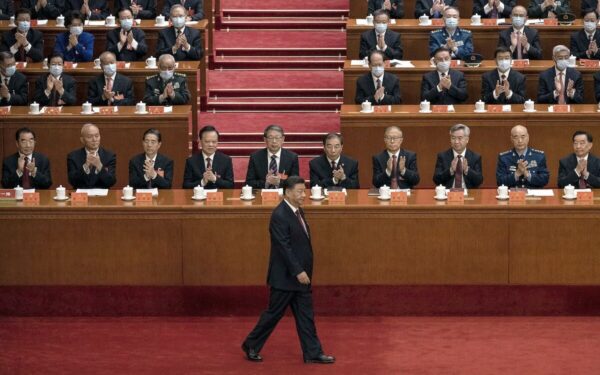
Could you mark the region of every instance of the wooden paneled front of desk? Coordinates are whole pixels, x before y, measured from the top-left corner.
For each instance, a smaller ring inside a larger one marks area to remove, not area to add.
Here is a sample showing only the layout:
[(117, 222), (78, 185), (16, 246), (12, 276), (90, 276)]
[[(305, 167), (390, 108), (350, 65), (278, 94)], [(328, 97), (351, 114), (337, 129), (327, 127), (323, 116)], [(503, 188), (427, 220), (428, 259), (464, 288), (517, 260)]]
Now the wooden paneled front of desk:
[[(417, 284), (486, 285), (552, 284), (557, 285), (596, 285), (600, 283), (600, 273), (597, 266), (600, 259), (594, 234), (600, 219), (599, 201), (587, 205), (562, 200), (556, 190), (554, 196), (527, 200), (519, 205), (495, 200), (496, 190), (471, 190), (463, 205), (434, 201), (432, 190), (413, 191), (406, 205), (395, 205), (368, 195), (366, 190), (349, 192), (345, 205), (330, 205), (327, 201), (315, 202), (305, 200), (305, 211), (310, 225), (315, 256), (314, 283), (320, 285), (413, 285)], [(3, 241), (0, 251), (0, 285), (141, 285), (212, 286), (264, 285), (269, 253), (268, 223), (273, 206), (263, 205), (259, 197), (251, 202), (239, 201), (240, 190), (226, 191), (223, 204), (191, 201), (191, 190), (162, 191), (151, 203), (122, 202), (120, 191), (111, 191), (107, 197), (91, 197), (87, 206), (75, 206), (70, 202), (53, 202), (54, 191), (41, 191), (41, 205), (33, 206), (13, 201), (3, 201), (0, 205), (0, 235)], [(22, 236), (27, 233), (27, 245), (23, 246)], [(460, 235), (460, 246), (456, 246), (455, 237)]]
[(66, 187), (70, 186), (67, 179), (67, 153), (81, 147), (80, 132), (82, 125), (86, 123), (95, 123), (100, 129), (102, 146), (116, 153), (117, 161), (117, 182), (115, 187), (125, 186), (128, 182), (128, 163), (132, 156), (143, 152), (142, 143), (143, 132), (150, 128), (158, 128), (162, 134), (162, 146), (160, 151), (174, 160), (174, 187), (182, 187), (184, 162), (189, 155), (189, 128), (191, 112), (191, 106), (175, 106), (172, 113), (139, 115), (134, 113), (136, 107), (120, 107), (117, 114), (80, 115), (81, 107), (63, 107), (62, 113), (57, 115), (27, 115), (28, 107), (12, 107), (11, 112), (8, 116), (4, 116), (0, 124), (0, 129), (3, 135), (2, 159), (15, 152), (15, 133), (18, 128), (28, 126), (36, 132), (36, 150), (49, 157), (54, 186), (61, 184)]
[(362, 187), (370, 186), (372, 179), (372, 157), (384, 149), (383, 133), (386, 127), (393, 125), (399, 126), (403, 131), (404, 137), (402, 147), (417, 153), (418, 167), (421, 179), (418, 188), (429, 188), (434, 186), (432, 179), (435, 167), (437, 153), (446, 150), (450, 147), (449, 127), (460, 122), (472, 128), (468, 148), (482, 155), (483, 187), (496, 187), (495, 173), (498, 153), (511, 149), (510, 130), (513, 126), (520, 124), (528, 127), (531, 147), (545, 151), (550, 177), (549, 186), (557, 186), (558, 161), (572, 151), (572, 134), (577, 130), (585, 130), (596, 136), (600, 136), (600, 116), (595, 105), (585, 105), (571, 106), (572, 113), (547, 113), (547, 105), (536, 105), (537, 113), (523, 113), (521, 105), (512, 105), (512, 112), (498, 113), (473, 113), (474, 106), (470, 105), (455, 106), (456, 113), (439, 113), (421, 114), (417, 105), (392, 106), (390, 113), (376, 113), (366, 114), (360, 113), (360, 105), (343, 105), (341, 115), (341, 131), (344, 137), (344, 152), (359, 161), (360, 182)]
[[(404, 68), (386, 67), (386, 72), (395, 74), (399, 77), (402, 100), (402, 104), (418, 104), (421, 100), (420, 88), (423, 75), (434, 69), (428, 59), (418, 61), (410, 61), (416, 68)], [(462, 71), (465, 75), (469, 96), (467, 103), (474, 103), (481, 98), (481, 76), (486, 72), (497, 69), (494, 60), (485, 61), (478, 67), (469, 68), (462, 64), (453, 69)], [(538, 93), (539, 74), (555, 65), (552, 60), (531, 60), (529, 66), (524, 68), (513, 68), (526, 76), (526, 97), (535, 101)], [(346, 61), (344, 65), (344, 104), (354, 104), (356, 92), (356, 80), (362, 75), (369, 72), (369, 67), (351, 65), (351, 61)], [(592, 68), (577, 66), (578, 70), (582, 73), (584, 82), (584, 103), (596, 103), (593, 75), (598, 72), (598, 68)]]

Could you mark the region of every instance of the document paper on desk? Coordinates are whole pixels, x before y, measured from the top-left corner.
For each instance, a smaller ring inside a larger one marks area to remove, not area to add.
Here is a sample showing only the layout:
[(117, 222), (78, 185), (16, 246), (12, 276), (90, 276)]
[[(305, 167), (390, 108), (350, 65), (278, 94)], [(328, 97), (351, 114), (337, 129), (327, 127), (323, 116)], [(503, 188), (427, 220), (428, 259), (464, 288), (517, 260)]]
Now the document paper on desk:
[(368, 62), (365, 61), (367, 60), (351, 60), (351, 66), (368, 66)]
[(526, 196), (541, 197), (550, 197), (554, 196), (554, 193), (552, 189), (529, 189), (528, 188)]
[(411, 61), (405, 60), (401, 60), (393, 59), (389, 61), (391, 65), (397, 68), (415, 68)]
[(95, 188), (97, 189), (78, 189), (77, 188), (76, 193), (85, 193), (89, 196), (107, 196), (108, 194), (108, 189), (101, 189)]
[(136, 189), (136, 193), (151, 193), (153, 197), (157, 197), (159, 195), (158, 188), (153, 188), (149, 189)]

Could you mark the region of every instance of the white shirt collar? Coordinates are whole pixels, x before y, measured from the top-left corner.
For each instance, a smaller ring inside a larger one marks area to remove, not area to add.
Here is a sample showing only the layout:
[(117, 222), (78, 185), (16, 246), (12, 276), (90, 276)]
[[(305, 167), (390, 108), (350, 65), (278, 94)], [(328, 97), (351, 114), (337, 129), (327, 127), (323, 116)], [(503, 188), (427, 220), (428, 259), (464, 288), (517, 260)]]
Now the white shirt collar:
[(298, 208), (294, 207), (289, 201), (288, 203), (288, 200), (284, 198), (284, 200), (289, 207), (291, 208), (295, 215)]
[(586, 35), (588, 39), (591, 37), (593, 38), (596, 32), (595, 29), (591, 34), (584, 30)]
[(385, 72), (379, 77), (374, 76), (376, 75), (371, 74), (374, 86), (376, 87), (376, 83), (377, 79), (379, 79), (381, 83), (382, 87), (383, 85), (383, 80)]
[(84, 148), (86, 152), (86, 155), (92, 154), (93, 155), (98, 155), (99, 149), (98, 149), (94, 151), (89, 150), (86, 148)]
[(273, 154), (270, 150), (266, 150), (268, 151), (268, 155), (269, 163), (272, 156), (275, 155), (277, 160), (280, 160), (282, 149), (280, 148), (277, 153)]
[(513, 32), (519, 32), (524, 33), (525, 31), (525, 27), (524, 25), (521, 29), (517, 29), (513, 27)]
[(400, 148), (397, 152), (393, 153), (388, 150), (386, 150), (390, 158), (394, 156), (392, 155), (396, 155), (398, 158), (401, 150)]
[(112, 76), (108, 77), (109, 76), (104, 75), (105, 81), (109, 78), (111, 78), (113, 82), (114, 83), (116, 76), (117, 73), (115, 72)]
[(32, 151), (32, 153), (28, 155), (24, 154), (19, 151), (18, 153), (20, 157), (29, 157), (31, 160), (33, 153)]
[(214, 159), (214, 153), (211, 155), (210, 156), (208, 155), (203, 151), (202, 153), (203, 157), (203, 160), (206, 160), (206, 158), (210, 158), (211, 161), (215, 160)]
[(511, 68), (510, 70), (510, 68), (505, 72), (501, 72), (498, 68), (497, 71), (500, 78), (503, 75), (505, 75), (507, 79), (509, 76)]
[(334, 161), (336, 164), (336, 166), (339, 165), (339, 161), (341, 158), (341, 156), (337, 156), (339, 157), (336, 160), (332, 160), (328, 157), (326, 157), (330, 165), (331, 165), (331, 162)]
[(463, 158), (466, 157), (466, 147), (461, 154), (457, 153), (454, 149), (452, 149), (453, 153), (454, 158), (455, 157), (459, 155), (461, 155)]
[(151, 158), (150, 159), (146, 153), (145, 155), (145, 159), (148, 160), (152, 160), (154, 163), (156, 160), (157, 154), (156, 154)]
[(577, 161), (584, 160), (586, 160), (587, 162), (589, 154), (588, 152), (584, 157), (581, 157), (581, 158), (576, 155), (576, 157)]

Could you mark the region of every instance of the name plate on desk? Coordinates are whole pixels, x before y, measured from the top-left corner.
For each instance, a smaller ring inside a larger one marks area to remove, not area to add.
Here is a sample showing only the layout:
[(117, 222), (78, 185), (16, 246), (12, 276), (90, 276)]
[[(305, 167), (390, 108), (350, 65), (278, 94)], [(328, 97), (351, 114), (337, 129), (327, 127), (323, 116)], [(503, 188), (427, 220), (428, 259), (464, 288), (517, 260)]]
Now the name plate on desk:
[(513, 60), (513, 68), (523, 68), (529, 66), (529, 60), (527, 59), (522, 59), (520, 60)]
[(565, 104), (559, 105), (560, 104), (557, 104), (553, 105), (553, 112), (558, 113), (565, 113), (569, 112), (570, 106)]
[(577, 192), (577, 202), (593, 203), (594, 197), (594, 193), (592, 192)]
[(397, 204), (406, 204), (407, 202), (407, 193), (404, 191), (395, 191), (391, 192), (391, 202)]
[(0, 189), (0, 199), (15, 199), (15, 193), (14, 189)]
[(148, 192), (136, 192), (136, 202), (152, 202), (152, 193)]
[(510, 191), (509, 194), (509, 203), (525, 203), (525, 191)]
[(546, 18), (542, 21), (544, 21), (544, 26), (558, 26), (558, 20), (555, 18)]
[(100, 107), (99, 109), (99, 113), (102, 114), (111, 114), (115, 113), (115, 107), (108, 106), (110, 107)]
[(448, 203), (458, 203), (463, 204), (464, 202), (464, 193), (461, 189), (461, 191), (449, 191), (447, 196), (448, 200)]
[(373, 108), (375, 113), (390, 113), (391, 111), (391, 106), (389, 105), (382, 105), (378, 106), (374, 106)]
[(62, 110), (62, 107), (45, 107), (45, 109), (44, 113), (50, 115), (56, 115), (61, 114)]
[(164, 107), (162, 106), (149, 106), (148, 109), (149, 113), (152, 114), (163, 114), (164, 112)]
[(72, 61), (64, 61), (63, 63), (64, 69), (74, 69), (72, 68), (76, 67), (76, 63), (75, 65)]
[(223, 202), (223, 192), (208, 192), (207, 195), (207, 202), (214, 203), (218, 202), (221, 203)]
[(431, 22), (432, 26), (444, 26), (444, 20), (440, 18), (441, 19), (432, 19)]
[(332, 191), (328, 192), (328, 200), (330, 204), (345, 204), (346, 195), (344, 192), (340, 191)]
[(503, 105), (493, 105), (491, 104), (487, 106), (488, 112), (493, 113), (499, 113), (503, 112)]
[(433, 105), (432, 107), (431, 105), (432, 112), (437, 113), (445, 113), (449, 112), (449, 107), (446, 105)]
[(122, 69), (127, 69), (127, 62), (125, 61), (118, 61), (116, 62), (117, 68), (117, 69), (121, 70)]
[(81, 204), (87, 204), (88, 202), (88, 194), (86, 193), (80, 193), (72, 192), (71, 195), (71, 201), (72, 203)]
[(485, 19), (481, 19), (482, 24), (485, 26), (497, 26), (497, 19), (492, 19), (494, 18), (487, 19), (487, 18)]
[(597, 68), (599, 65), (600, 67), (600, 61), (596, 60), (585, 59), (581, 59), (580, 62), (580, 64), (584, 67), (593, 68)]
[(10, 107), (0, 107), (0, 115), (6, 115), (10, 114)]
[(34, 192), (36, 193), (24, 193), (23, 196), (23, 202), (27, 204), (39, 204), (40, 202), (40, 193), (38, 192)]
[(278, 203), (279, 201), (279, 193), (275, 191), (271, 191), (267, 192), (263, 192), (261, 193), (262, 203), (272, 204), (273, 203)]

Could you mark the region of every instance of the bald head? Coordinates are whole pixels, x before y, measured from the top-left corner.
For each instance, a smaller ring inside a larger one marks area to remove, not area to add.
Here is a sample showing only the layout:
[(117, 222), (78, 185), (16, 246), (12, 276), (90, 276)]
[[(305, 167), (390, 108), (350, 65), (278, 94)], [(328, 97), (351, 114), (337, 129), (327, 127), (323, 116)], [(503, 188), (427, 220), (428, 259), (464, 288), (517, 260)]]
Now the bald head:
[(520, 153), (524, 151), (528, 147), (529, 137), (528, 133), (527, 128), (521, 125), (515, 125), (511, 130), (511, 138), (514, 147), (516, 151)]
[(80, 139), (85, 148), (89, 151), (95, 151), (99, 149), (100, 145), (100, 134), (99, 129), (95, 124), (88, 123), (82, 126)]

